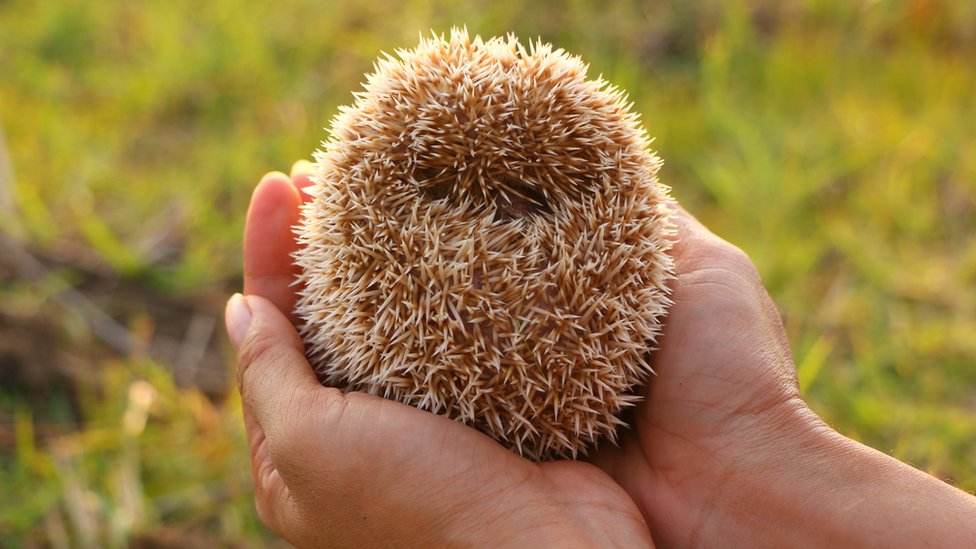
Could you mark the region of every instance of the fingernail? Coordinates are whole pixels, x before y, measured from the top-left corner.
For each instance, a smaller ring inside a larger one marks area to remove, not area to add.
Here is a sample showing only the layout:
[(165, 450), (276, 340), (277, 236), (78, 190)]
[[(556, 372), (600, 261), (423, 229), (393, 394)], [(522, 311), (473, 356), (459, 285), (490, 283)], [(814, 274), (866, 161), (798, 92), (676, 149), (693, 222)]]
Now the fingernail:
[(309, 161), (304, 159), (300, 159), (294, 163), (292, 167), (290, 172), (290, 176), (293, 177), (298, 174), (310, 174), (314, 172), (315, 164)]
[(231, 341), (235, 348), (239, 348), (249, 328), (252, 318), (252, 313), (244, 297), (239, 293), (235, 293), (228, 302), (225, 312), (225, 324)]

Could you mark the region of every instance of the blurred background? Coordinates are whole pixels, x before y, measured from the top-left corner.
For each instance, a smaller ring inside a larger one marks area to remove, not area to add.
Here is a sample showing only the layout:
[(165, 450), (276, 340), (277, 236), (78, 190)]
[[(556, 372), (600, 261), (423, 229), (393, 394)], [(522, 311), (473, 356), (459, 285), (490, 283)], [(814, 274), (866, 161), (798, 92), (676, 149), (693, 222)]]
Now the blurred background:
[(524, 0), (481, 2), (359, 0), (355, 2), (214, 0), (58, 1), (0, 0), (0, 546), (250, 547), (279, 543), (261, 527), (253, 509), (248, 460), (221, 313), (226, 297), (241, 286), (240, 234), (251, 189), (263, 173), (311, 156), (338, 106), (349, 102), (377, 54), (417, 43), (418, 34), (463, 25), (484, 36), (514, 31), (525, 41), (539, 37), (580, 55), (590, 63), (590, 71), (629, 91), (665, 163), (661, 176), (688, 210), (752, 256), (784, 317), (804, 394), (814, 409), (838, 430), (970, 491), (976, 489), (976, 5), (966, 0), (708, 1), (605, 2)]

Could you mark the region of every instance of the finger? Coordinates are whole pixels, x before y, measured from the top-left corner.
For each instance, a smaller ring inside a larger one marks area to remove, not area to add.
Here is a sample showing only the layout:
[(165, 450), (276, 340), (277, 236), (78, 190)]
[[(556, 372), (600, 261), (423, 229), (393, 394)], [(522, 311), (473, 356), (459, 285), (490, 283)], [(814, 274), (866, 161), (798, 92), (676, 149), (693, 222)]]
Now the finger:
[[(465, 444), (469, 448), (482, 444), (501, 448), (480, 433), (448, 419), (399, 403), (360, 393), (344, 395), (335, 389), (322, 387), (305, 357), (303, 345), (295, 329), (281, 312), (267, 300), (258, 296), (236, 296), (228, 303), (227, 324), (232, 327), (231, 341), (240, 340), (238, 356), (238, 381), (244, 408), (269, 440), (280, 442), (281, 438), (300, 440), (306, 445), (315, 443), (302, 437), (289, 437), (289, 433), (300, 432), (311, 420), (316, 426), (315, 434), (329, 433), (326, 443), (316, 454), (324, 459), (331, 453), (341, 453), (354, 447), (367, 453), (389, 446), (395, 441), (410, 456), (422, 450), (436, 453), (442, 444), (453, 448), (456, 439), (475, 438), (477, 442)], [(272, 443), (271, 452), (278, 469), (283, 469), (275, 454), (276, 445)], [(292, 447), (287, 443), (280, 443), (278, 447)], [(446, 438), (440, 436), (446, 433), (453, 435)]]
[(316, 170), (316, 164), (304, 159), (302, 159), (295, 162), (291, 169), (290, 174), (293, 185), (298, 189), (301, 195), (303, 203), (309, 201), (312, 197), (306, 190), (315, 183), (312, 179)]
[(738, 261), (740, 256), (744, 257), (744, 253), (735, 246), (714, 233), (676, 202), (670, 202), (673, 212), (671, 220), (676, 229), (675, 240), (670, 252), (675, 264), (675, 271), (679, 276), (719, 264), (725, 265), (731, 257)]
[(244, 408), (242, 412), (245, 429), (251, 461), (251, 469), (256, 493), (259, 497), (269, 490), (271, 477), (270, 472), (274, 467), (267, 450), (265, 433), (256, 422), (248, 409)]
[(259, 501), (261, 513), (273, 529), (292, 541), (303, 514), (295, 510), (313, 508), (337, 525), (349, 518), (344, 507), (331, 507), (335, 502), (352, 501), (380, 502), (392, 509), (416, 509), (418, 499), (425, 502), (431, 516), (465, 525), (496, 510), (470, 508), (459, 514), (458, 503), (467, 501), (472, 493), (503, 493), (536, 478), (539, 469), (477, 431), (452, 420), (396, 402), (357, 392), (345, 393), (320, 385), (304, 355), (301, 340), (285, 316), (270, 302), (256, 295), (231, 299), (227, 316), (249, 317), (247, 321), (228, 317), (227, 324), (238, 332), (245, 326), (238, 356), (238, 376), (245, 416), (257, 427), (249, 430), (253, 443), (255, 484), (265, 498)]
[(247, 408), (243, 408), (243, 415), (251, 458), (251, 467), (252, 477), (255, 494), (255, 506), (260, 520), (270, 529), (280, 533), (282, 529), (281, 520), (282, 510), (279, 502), (287, 501), (287, 488), (272, 462), (263, 430), (259, 427)]
[[(285, 405), (292, 406), (291, 400), (322, 388), (304, 354), (304, 346), (294, 327), (287, 318), (273, 303), (262, 297), (253, 295), (234, 299), (228, 304), (228, 326), (235, 326), (238, 331), (241, 325), (246, 324), (246, 330), (239, 343), (237, 379), (244, 406), (263, 430), (270, 436), (269, 428), (276, 426), (276, 415)], [(249, 319), (245, 322), (235, 319), (249, 314)], [(232, 342), (239, 337), (232, 333)]]
[(244, 294), (263, 296), (290, 316), (294, 308), (295, 294), (292, 284), (298, 273), (298, 267), (293, 264), (292, 253), (298, 248), (291, 229), (298, 223), (300, 206), (302, 198), (288, 176), (279, 172), (272, 172), (265, 176), (254, 191), (246, 221), (244, 239)]
[(281, 535), (288, 533), (297, 515), (294, 499), (273, 458), (265, 425), (280, 429), (281, 424), (294, 418), (287, 406), (276, 409), (280, 404), (295, 402), (294, 396), (320, 388), (303, 355), (301, 343), (293, 327), (279, 310), (267, 300), (258, 296), (245, 297), (236, 293), (228, 302), (225, 314), (225, 320), (232, 343), (240, 350), (238, 364), (238, 383), (242, 398), (243, 416), (251, 460), (251, 469), (255, 492), (255, 504), (259, 517), (266, 526)]
[(683, 206), (676, 201), (673, 200), (668, 202), (672, 210), (672, 215), (671, 220), (677, 231), (677, 241), (675, 246), (679, 246), (683, 242), (696, 239), (711, 239), (717, 237), (693, 215), (686, 210)]
[(239, 340), (237, 380), (245, 415), (265, 437), (267, 456), (257, 456), (275, 465), (255, 472), (255, 482), (267, 482), (272, 475), (279, 475), (290, 454), (306, 455), (301, 450), (304, 438), (308, 436), (306, 419), (323, 409), (315, 393), (325, 390), (320, 384), (304, 354), (304, 347), (293, 325), (275, 305), (260, 296), (246, 296), (228, 303), (228, 326), (239, 326), (245, 323), (231, 317), (249, 316), (243, 338), (231, 333), (231, 341)]

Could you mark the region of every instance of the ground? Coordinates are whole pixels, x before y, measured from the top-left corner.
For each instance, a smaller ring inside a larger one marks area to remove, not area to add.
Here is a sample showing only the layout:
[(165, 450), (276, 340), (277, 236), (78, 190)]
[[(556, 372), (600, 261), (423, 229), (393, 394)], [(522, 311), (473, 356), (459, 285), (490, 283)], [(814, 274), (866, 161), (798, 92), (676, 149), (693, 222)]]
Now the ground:
[(379, 52), (416, 44), (418, 33), (461, 25), (483, 36), (513, 31), (526, 40), (540, 38), (584, 56), (591, 69), (629, 92), (665, 163), (661, 176), (688, 210), (752, 256), (784, 317), (806, 399), (836, 429), (969, 490), (976, 490), (976, 187), (976, 71), (976, 4), (963, 0), (666, 2), (475, 2), (363, 0), (331, 7), (312, 0), (293, 0), (259, 5), (241, 0), (124, 2), (0, 0), (0, 486), (0, 545), (261, 546), (269, 541), (252, 507), (247, 456), (230, 374), (234, 365), (219, 319), (224, 299), (241, 281), (239, 236), (250, 191), (260, 174), (310, 156), (339, 105), (346, 103)]

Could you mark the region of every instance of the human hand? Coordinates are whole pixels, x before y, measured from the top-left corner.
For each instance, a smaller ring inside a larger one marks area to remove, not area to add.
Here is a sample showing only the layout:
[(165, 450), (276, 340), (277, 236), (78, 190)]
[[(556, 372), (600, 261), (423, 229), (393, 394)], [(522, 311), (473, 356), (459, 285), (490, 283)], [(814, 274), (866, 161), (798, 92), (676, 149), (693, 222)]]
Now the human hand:
[(590, 460), (608, 472), (631, 495), (648, 522), (656, 540), (668, 546), (710, 545), (717, 539), (730, 544), (737, 522), (731, 525), (730, 516), (741, 519), (743, 491), (754, 489), (753, 482), (742, 482), (742, 477), (769, 479), (769, 460), (792, 459), (793, 447), (828, 430), (800, 398), (792, 356), (777, 309), (763, 287), (759, 274), (745, 253), (712, 233), (676, 204), (677, 241), (672, 250), (676, 270), (671, 307), (658, 350), (653, 355), (653, 366), (659, 375), (652, 377), (644, 393), (645, 398), (632, 413), (630, 430), (624, 432), (618, 446), (602, 446)]
[(244, 240), (244, 296), (236, 295), (228, 302), (226, 327), (238, 351), (238, 384), (241, 391), (259, 516), (267, 526), (297, 546), (440, 546), (449, 545), (522, 546), (540, 543), (562, 546), (587, 545), (650, 546), (650, 536), (642, 516), (628, 495), (605, 473), (589, 463), (568, 461), (539, 463), (526, 461), (469, 426), (399, 403), (355, 392), (347, 393), (320, 385), (304, 355), (302, 343), (287, 315), (295, 302), (291, 253), (297, 248), (290, 228), (297, 223), (308, 180), (308, 163), (297, 163), (290, 177), (280, 173), (267, 174), (255, 190), (248, 214)]
[(962, 547), (976, 539), (976, 499), (889, 456), (840, 435), (821, 421), (801, 399), (789, 345), (778, 313), (749, 258), (740, 250), (717, 237), (679, 206), (675, 218), (679, 238), (672, 252), (678, 274), (673, 286), (673, 303), (653, 364), (659, 375), (651, 378), (618, 447), (603, 446), (591, 459), (628, 491), (648, 523), (655, 542), (662, 546), (837, 547)]
[(660, 374), (649, 381), (643, 402), (632, 412), (632, 428), (622, 434), (619, 447), (603, 446), (590, 458), (592, 463), (560, 461), (537, 464), (524, 460), (468, 426), (397, 403), (358, 393), (344, 394), (319, 384), (305, 358), (297, 333), (282, 311), (291, 311), (294, 303), (291, 226), (297, 223), (308, 175), (299, 163), (291, 176), (268, 174), (254, 192), (245, 234), (245, 294), (228, 302), (228, 331), (239, 350), (239, 380), (250, 447), (259, 516), (271, 528), (298, 546), (451, 545), (591, 544), (632, 546), (650, 543), (649, 532), (663, 545), (693, 546), (876, 545), (960, 545), (976, 536), (976, 499), (831, 430), (800, 400), (792, 358), (778, 314), (746, 254), (716, 237), (680, 208), (675, 218), (680, 238), (673, 251), (677, 271), (672, 306), (654, 363)]

